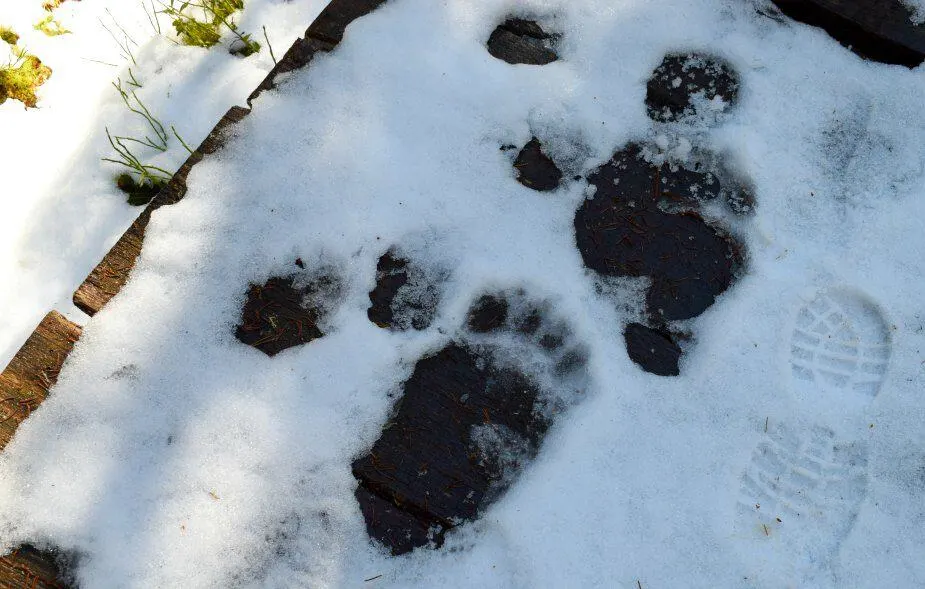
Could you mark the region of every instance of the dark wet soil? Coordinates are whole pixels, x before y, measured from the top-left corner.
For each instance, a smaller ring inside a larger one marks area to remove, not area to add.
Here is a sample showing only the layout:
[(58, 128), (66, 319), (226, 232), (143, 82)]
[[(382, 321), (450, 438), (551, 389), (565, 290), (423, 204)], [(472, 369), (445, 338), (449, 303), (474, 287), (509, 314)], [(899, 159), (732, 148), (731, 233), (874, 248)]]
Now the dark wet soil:
[(117, 186), (122, 192), (126, 194), (128, 204), (135, 206), (143, 206), (148, 204), (166, 185), (166, 181), (157, 179), (153, 180), (149, 179), (141, 183), (136, 182), (134, 178), (128, 174), (122, 174), (116, 180)]
[(559, 59), (553, 47), (558, 36), (546, 32), (534, 21), (517, 18), (509, 18), (494, 30), (487, 43), (487, 47), (490, 54), (511, 64), (545, 65)]
[[(241, 342), (254, 347), (271, 356), (291, 347), (307, 343), (324, 335), (317, 325), (323, 313), (320, 309), (305, 305), (306, 297), (326, 286), (315, 281), (303, 287), (297, 287), (295, 274), (285, 277), (272, 277), (263, 285), (252, 284), (248, 290), (247, 299), (242, 312), (241, 321), (236, 330), (235, 335)], [(322, 277), (321, 282), (332, 279)]]
[(709, 307), (732, 283), (740, 258), (741, 246), (730, 236), (710, 224), (697, 211), (666, 212), (666, 202), (696, 205), (698, 200), (715, 197), (719, 192), (719, 180), (706, 173), (687, 170), (672, 172), (669, 165), (656, 166), (643, 159), (640, 146), (630, 145), (614, 155), (612, 159), (589, 176), (589, 183), (597, 189), (592, 199), (583, 202), (575, 217), (576, 241), (585, 265), (603, 275), (616, 276), (649, 277), (653, 280), (646, 297), (649, 316), (657, 323), (696, 317)]
[(698, 96), (707, 100), (721, 99), (726, 105), (724, 110), (735, 104), (738, 98), (739, 78), (734, 69), (724, 61), (716, 57), (698, 53), (666, 55), (660, 65), (655, 69), (647, 83), (646, 104), (648, 116), (656, 121), (663, 122), (677, 121), (690, 116), (708, 115), (708, 112), (699, 112), (695, 100)]
[(680, 347), (676, 344), (670, 332), (663, 329), (654, 329), (638, 323), (631, 323), (623, 330), (629, 358), (647, 372), (662, 376), (676, 376), (680, 374), (679, 363), (682, 351)]
[(536, 386), (518, 370), (498, 366), (489, 355), (477, 352), (463, 344), (452, 343), (443, 349), (418, 361), (410, 378), (405, 382), (393, 416), (384, 427), (380, 437), (369, 451), (354, 462), (353, 472), (359, 483), (356, 495), (365, 518), (369, 535), (398, 555), (429, 544), (440, 546), (446, 531), (459, 523), (477, 518), (481, 511), (510, 485), (523, 463), (534, 457), (549, 426)]
[(514, 166), (517, 171), (517, 179), (523, 185), (538, 191), (550, 191), (557, 188), (562, 179), (563, 175), (552, 159), (547, 156), (542, 150), (542, 144), (535, 136), (520, 151), (515, 161)]

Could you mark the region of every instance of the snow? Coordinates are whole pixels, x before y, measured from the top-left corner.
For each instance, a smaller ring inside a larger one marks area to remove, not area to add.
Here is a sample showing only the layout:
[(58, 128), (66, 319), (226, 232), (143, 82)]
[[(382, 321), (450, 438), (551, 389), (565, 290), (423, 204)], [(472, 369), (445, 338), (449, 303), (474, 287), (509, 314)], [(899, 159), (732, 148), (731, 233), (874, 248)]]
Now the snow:
[[(49, 38), (32, 27), (46, 15), (39, 1), (5, 2), (0, 7), (0, 24), (11, 26), (20, 37), (19, 44), (53, 70), (50, 79), (38, 89), (38, 110), (24, 110), (21, 103), (10, 99), (0, 107), (0, 160), (4, 177), (0, 193), (0, 304), (6, 311), (0, 319), (0, 364), (5, 365), (48, 310), (56, 306), (81, 324), (87, 318), (70, 303), (71, 294), (141, 211), (125, 204), (125, 195), (115, 188), (114, 177), (124, 171), (115, 165), (101, 165), (100, 158), (115, 156), (104, 133), (107, 126), (115, 135), (142, 137), (149, 132), (143, 119), (128, 111), (111, 83), (120, 78), (128, 91), (129, 68), (144, 87), (135, 90), (144, 104), (164, 123), (168, 134), (172, 124), (188, 144), (195, 148), (230, 106), (241, 105), (274, 65), (267, 49), (247, 59), (236, 58), (220, 45), (211, 50), (180, 46), (156, 34), (140, 1), (84, 0), (64, 2), (53, 15), (71, 33)], [(242, 31), (250, 31), (265, 47), (261, 27), (265, 26), (278, 59), (324, 6), (320, 0), (249, 0), (238, 22)], [(144, 160), (171, 171), (178, 168), (188, 154), (173, 136), (166, 154), (136, 148)], [(159, 17), (164, 34), (173, 30), (166, 16)], [(138, 65), (133, 65), (118, 43), (127, 46)], [(8, 45), (0, 43), (0, 60), (7, 60)]]
[[(51, 396), (20, 429), (0, 459), (0, 542), (8, 548), (26, 540), (78, 552), (77, 578), (85, 587), (781, 587), (912, 587), (925, 585), (925, 459), (921, 277), (925, 273), (923, 71), (862, 61), (817, 29), (783, 25), (758, 15), (749, 3), (721, 0), (526, 0), (515, 8), (561, 31), (560, 60), (545, 66), (513, 66), (489, 56), (483, 43), (512, 8), (501, 0), (437, 3), (426, 0), (395, 0), (350, 26), (341, 46), (261, 96), (226, 148), (192, 169), (186, 199), (153, 215), (141, 256), (128, 284), (86, 327)], [(369, 541), (355, 495), (350, 463), (374, 443), (392, 408), (391, 397), (419, 358), (460, 336), (470, 302), (486, 292), (519, 287), (543, 301), (589, 353), (584, 395), (557, 418), (537, 457), (479, 520), (451, 531), (444, 547), (394, 558)], [(571, 223), (588, 185), (578, 180), (543, 195), (517, 183), (506, 143), (522, 146), (535, 134), (569, 176), (594, 169), (630, 140), (647, 140), (680, 154), (703, 148), (720, 154), (756, 187), (757, 212), (745, 218), (710, 212), (747, 245), (747, 273), (704, 314), (682, 325), (694, 334), (676, 379), (647, 375), (627, 358), (621, 327), (640, 313), (639, 281), (605, 283), (582, 267)], [(333, 268), (342, 282), (323, 338), (269, 358), (233, 338), (248, 284), (293, 271), (296, 257), (310, 269)], [(55, 267), (93, 264), (130, 214), (107, 185), (111, 172), (99, 167), (101, 115), (87, 144), (74, 137), (65, 198), (41, 198), (29, 218), (58, 223), (42, 249), (37, 232), (17, 250), (51, 260), (73, 242), (88, 244)], [(739, 101), (718, 124), (656, 124), (645, 116), (645, 82), (667, 51), (714, 52), (740, 74)], [(393, 245), (446, 280), (434, 323), (425, 331), (394, 332), (377, 328), (365, 316), (378, 258)], [(156, 41), (143, 47), (153, 102), (175, 78), (228, 87), (226, 97), (240, 100), (261, 76), (224, 54), (190, 59), (186, 51)], [(157, 107), (204, 133), (228, 104), (203, 106), (193, 90)], [(782, 487), (756, 508), (754, 487), (775, 479)], [(67, 291), (61, 277), (43, 292), (43, 309)], [(44, 275), (37, 272), (9, 274), (21, 290)], [(836, 371), (825, 357), (858, 359)], [(118, 107), (111, 95), (98, 111), (104, 115)], [(89, 226), (67, 227), (77, 213)]]
[(925, 23), (925, 1), (921, 0), (902, 0), (902, 3), (910, 9), (912, 13), (910, 19), (914, 24), (919, 25)]

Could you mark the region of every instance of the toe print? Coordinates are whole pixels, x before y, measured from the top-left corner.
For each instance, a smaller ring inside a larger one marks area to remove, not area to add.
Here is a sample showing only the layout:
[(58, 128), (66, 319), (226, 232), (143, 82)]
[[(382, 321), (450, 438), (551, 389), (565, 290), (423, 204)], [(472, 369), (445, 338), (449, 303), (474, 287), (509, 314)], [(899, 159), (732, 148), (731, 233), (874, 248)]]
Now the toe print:
[(739, 80), (737, 73), (728, 63), (716, 57), (698, 53), (666, 55), (661, 63), (653, 72), (647, 84), (646, 103), (648, 116), (657, 122), (672, 122), (695, 118), (709, 121), (714, 120), (735, 104), (738, 98)]
[(403, 256), (400, 252), (393, 248), (384, 254), (378, 261), (376, 275), (376, 285), (369, 295), (371, 304), (367, 313), (370, 320), (380, 327), (401, 331), (410, 329), (421, 330), (429, 327), (435, 315), (440, 296), (439, 283), (446, 278), (435, 271), (427, 269)]
[(514, 166), (517, 172), (517, 179), (523, 185), (538, 191), (550, 191), (555, 189), (559, 186), (563, 175), (552, 159), (542, 151), (542, 145), (538, 139), (534, 137), (519, 153), (515, 161)]
[(819, 294), (799, 310), (790, 343), (789, 363), (794, 384), (798, 390), (809, 393), (828, 392), (846, 392), (872, 397), (876, 395), (885, 377), (891, 349), (888, 328), (880, 312), (875, 305), (856, 294), (846, 290), (831, 290)]
[[(370, 536), (397, 555), (425, 545), (441, 546), (445, 533), (456, 525), (475, 519), (517, 479), (519, 473), (537, 454), (554, 415), (574, 396), (574, 376), (584, 364), (583, 355), (562, 323), (544, 314), (550, 305), (530, 301), (523, 291), (517, 290), (480, 296), (468, 311), (465, 330), (455, 342), (419, 360), (403, 388), (391, 418), (370, 450), (353, 463), (353, 472), (359, 483), (356, 494)], [(532, 361), (530, 371), (517, 358), (526, 351), (547, 367), (538, 374)]]
[(676, 376), (680, 374), (679, 365), (681, 354), (681, 349), (674, 341), (671, 334), (665, 331), (650, 328), (638, 323), (629, 323), (624, 332), (624, 337), (630, 359), (649, 373), (664, 376)]
[(540, 25), (534, 21), (511, 17), (494, 30), (487, 43), (488, 50), (491, 55), (512, 64), (544, 65), (556, 61), (558, 57), (555, 51), (555, 46), (558, 36), (544, 31)]
[[(241, 342), (256, 348), (271, 357), (288, 348), (308, 343), (324, 335), (319, 326), (339, 296), (341, 288), (340, 283), (334, 272), (328, 268), (314, 273), (301, 271), (284, 277), (271, 277), (263, 285), (252, 284), (248, 290), (247, 297), (235, 335)], [(300, 258), (296, 263), (301, 269), (305, 267)]]

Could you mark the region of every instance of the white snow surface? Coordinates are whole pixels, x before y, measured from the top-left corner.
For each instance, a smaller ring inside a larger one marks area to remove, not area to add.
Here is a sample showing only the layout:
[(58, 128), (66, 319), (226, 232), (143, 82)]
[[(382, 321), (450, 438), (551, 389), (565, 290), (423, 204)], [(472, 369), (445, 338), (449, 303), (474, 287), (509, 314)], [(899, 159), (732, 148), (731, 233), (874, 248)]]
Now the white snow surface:
[[(740, 0), (546, 0), (393, 1), (350, 26), (342, 45), (259, 98), (227, 147), (192, 170), (186, 199), (153, 215), (140, 261), (123, 291), (88, 324), (50, 397), (22, 426), (0, 458), (0, 543), (9, 548), (26, 541), (79, 553), (75, 575), (83, 587), (922, 587), (925, 583), (925, 401), (923, 394), (925, 235), (924, 71), (863, 61), (816, 28), (771, 21)], [(445, 547), (394, 558), (369, 540), (355, 497), (350, 463), (373, 444), (414, 361), (459, 336), (468, 305), (486, 290), (510, 286), (548, 300), (590, 352), (584, 399), (558, 417), (536, 460), (483, 516), (450, 532)], [(676, 379), (645, 374), (626, 355), (621, 328), (637, 314), (642, 298), (606, 288), (582, 266), (572, 222), (588, 185), (574, 180), (552, 193), (537, 193), (516, 183), (511, 155), (498, 146), (526, 143), (534, 134), (575, 174), (590, 171), (631, 139), (713, 150), (753, 181), (759, 205), (753, 217), (716, 216), (747, 245), (747, 272), (706, 313), (684, 324), (694, 335)], [(345, 287), (325, 337), (270, 358), (233, 337), (248, 284), (292, 271), (294, 258), (339, 269)], [(740, 102), (717, 127), (654, 124), (644, 113), (645, 81), (667, 51), (711, 52), (728, 60), (741, 75)], [(382, 331), (366, 318), (377, 258), (395, 243), (450, 272), (434, 325), (422, 332)], [(513, 66), (489, 56), (484, 44), (494, 27), (510, 12), (533, 17), (562, 33), (560, 60), (545, 66)], [(73, 210), (116, 197), (103, 188), (109, 177), (95, 163), (99, 134), (75, 156), (87, 164), (68, 195), (48, 204)], [(192, 73), (177, 48), (155, 46), (166, 72)], [(191, 117), (204, 126), (225, 108)], [(108, 215), (128, 215), (113, 205), (99, 204)]]
[[(114, 178), (125, 170), (114, 164), (101, 164), (100, 157), (115, 157), (104, 132), (107, 126), (114, 135), (141, 137), (150, 132), (141, 118), (129, 112), (111, 83), (120, 77), (126, 90), (133, 90), (170, 133), (170, 125), (194, 148), (231, 105), (241, 105), (274, 65), (261, 32), (264, 25), (278, 59), (325, 5), (321, 0), (248, 0), (244, 11), (234, 17), (243, 32), (251, 32), (264, 48), (246, 60), (229, 54), (227, 48), (234, 36), (227, 33), (221, 44), (210, 49), (180, 46), (166, 37), (174, 31), (166, 15), (158, 17), (163, 35), (156, 35), (140, 1), (106, 0), (67, 1), (54, 11), (54, 18), (72, 33), (50, 38), (32, 27), (47, 15), (40, 0), (3, 0), (0, 4), (0, 25), (10, 26), (20, 37), (19, 44), (53, 70), (50, 79), (38, 89), (38, 108), (26, 110), (18, 100), (7, 100), (0, 108), (0, 305), (5, 311), (0, 318), (0, 365), (5, 365), (48, 310), (56, 306), (81, 324), (86, 317), (70, 303), (71, 294), (141, 211), (125, 203), (126, 197), (115, 187)], [(174, 171), (188, 154), (171, 134), (170, 150), (163, 154), (129, 143), (144, 161)], [(135, 89), (127, 84), (129, 68), (143, 87)], [(0, 42), (0, 61), (8, 60), (9, 45)], [(118, 44), (127, 46), (137, 64), (133, 64)]]
[(925, 0), (902, 0), (902, 3), (908, 7), (912, 11), (911, 20), (914, 23), (920, 25), (925, 23)]

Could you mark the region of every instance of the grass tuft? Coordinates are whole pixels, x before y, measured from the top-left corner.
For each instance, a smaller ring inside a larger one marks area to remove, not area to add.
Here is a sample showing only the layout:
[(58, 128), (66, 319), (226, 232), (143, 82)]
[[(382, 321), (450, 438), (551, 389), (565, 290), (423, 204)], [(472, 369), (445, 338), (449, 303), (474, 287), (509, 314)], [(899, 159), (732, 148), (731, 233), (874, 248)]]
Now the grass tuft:
[[(117, 164), (128, 168), (131, 172), (125, 173), (117, 177), (117, 185), (120, 189), (129, 194), (129, 203), (133, 204), (133, 192), (140, 192), (147, 187), (158, 187), (151, 197), (170, 179), (172, 172), (156, 166), (143, 163), (139, 157), (127, 146), (126, 141), (144, 142), (133, 139), (112, 135), (106, 127), (107, 137), (118, 158), (102, 158), (103, 161)], [(127, 176), (132, 181), (125, 180), (123, 176)], [(138, 203), (139, 197), (135, 197), (134, 201)]]
[(217, 44), (221, 40), (221, 35), (218, 27), (209, 22), (201, 21), (191, 17), (182, 16), (177, 18), (173, 21), (173, 25), (180, 40), (183, 45), (209, 48)]
[(13, 48), (14, 59), (4, 66), (0, 64), (0, 105), (10, 98), (21, 101), (27, 108), (35, 108), (37, 103), (36, 89), (46, 81), (51, 75), (52, 71), (36, 57), (27, 53), (25, 49)]
[(261, 48), (260, 44), (252, 39), (250, 34), (240, 32), (231, 18), (233, 14), (244, 7), (244, 0), (204, 0), (196, 1), (186, 0), (179, 4), (172, 0), (161, 12), (173, 19), (173, 25), (181, 44), (209, 48), (219, 43), (224, 29), (231, 31), (236, 37), (231, 46), (230, 53), (246, 57), (258, 52)]
[[(122, 99), (126, 109), (144, 119), (148, 127), (148, 131), (142, 138), (113, 135), (106, 127), (106, 134), (110, 144), (115, 152), (115, 156), (100, 158), (104, 161), (120, 165), (129, 170), (116, 177), (116, 184), (119, 189), (128, 195), (127, 201), (130, 205), (139, 206), (147, 204), (168, 182), (173, 172), (143, 161), (141, 156), (132, 150), (132, 147), (143, 150), (147, 148), (163, 153), (169, 149), (170, 138), (164, 125), (141, 100), (135, 91), (124, 88), (121, 78), (112, 84)], [(192, 155), (193, 151), (172, 124), (170, 129), (174, 136), (188, 153)], [(129, 68), (130, 80), (128, 84), (137, 88), (142, 86)]]

